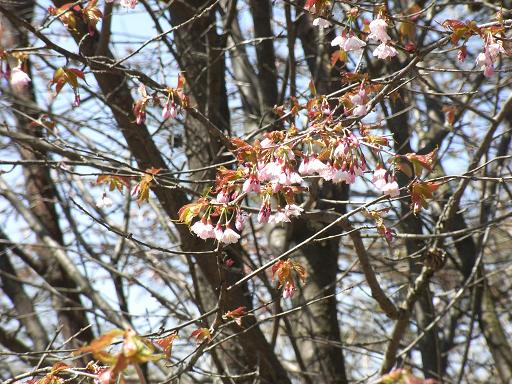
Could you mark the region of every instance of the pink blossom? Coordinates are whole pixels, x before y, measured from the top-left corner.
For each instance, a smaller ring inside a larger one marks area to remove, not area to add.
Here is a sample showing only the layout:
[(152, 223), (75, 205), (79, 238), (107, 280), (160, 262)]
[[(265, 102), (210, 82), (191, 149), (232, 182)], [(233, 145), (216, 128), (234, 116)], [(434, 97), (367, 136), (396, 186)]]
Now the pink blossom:
[(331, 24), (328, 20), (321, 18), (315, 18), (312, 23), (314, 26), (318, 26), (320, 28), (327, 28), (331, 26)]
[(267, 200), (267, 202), (262, 203), (260, 210), (257, 217), (257, 221), (261, 224), (266, 223), (270, 220), (269, 219), (271, 213), (271, 209), (270, 205)]
[(18, 92), (22, 91), (28, 84), (31, 80), (29, 76), (23, 71), (22, 71), (20, 67), (17, 67), (12, 69), (10, 79), (11, 85), (14, 90)]
[(372, 180), (376, 188), (385, 194), (389, 195), (392, 197), (396, 197), (400, 195), (398, 183), (395, 181), (394, 177), (389, 174), (386, 170), (382, 168), (378, 168), (374, 173)]
[(264, 148), (268, 148), (274, 145), (274, 141), (268, 138), (264, 138), (260, 143), (261, 147)]
[(385, 20), (380, 18), (378, 18), (374, 20), (369, 24), (370, 33), (368, 37), (369, 38), (373, 40), (377, 40), (383, 42), (381, 43), (385, 43), (391, 40), (390, 36), (388, 35), (387, 30), (388, 26)]
[(228, 226), (225, 230), (222, 237), (219, 241), (228, 244), (236, 243), (240, 239), (240, 235)]
[(347, 39), (345, 33), (343, 33), (343, 34), (334, 38), (331, 42), (331, 46), (338, 46), (343, 49), (344, 49), (344, 46)]
[(480, 66), (484, 72), (484, 76), (491, 77), (494, 73), (494, 64), (499, 54), (505, 52), (501, 44), (495, 43), (488, 43), (484, 48), (484, 52), (479, 53), (476, 60), (476, 65)]
[(366, 97), (366, 90), (362, 87), (361, 87), (358, 93), (354, 95), (349, 96), (350, 100), (354, 105), (354, 107), (352, 110), (352, 115), (357, 117), (366, 115), (367, 111), (367, 108), (365, 103)]
[(235, 223), (235, 227), (238, 231), (242, 232), (244, 228), (245, 224), (249, 216), (249, 215), (247, 212), (239, 210), (237, 213)]
[(396, 181), (392, 181), (392, 182), (387, 183), (382, 189), (383, 194), (390, 195), (390, 197), (397, 197), (400, 195), (399, 186), (397, 182)]
[(377, 58), (381, 59), (385, 59), (396, 56), (397, 52), (395, 48), (391, 46), (384, 42), (374, 49), (373, 56), (379, 57)]
[(214, 230), (214, 234), (217, 241), (221, 242), (223, 238), (224, 234), (224, 232), (222, 229), (220, 222), (218, 222)]
[(230, 194), (227, 190), (223, 189), (218, 193), (216, 198), (216, 202), (221, 203), (229, 203), (230, 199)]
[(295, 285), (287, 281), (283, 289), (283, 295), (282, 293), (283, 299), (286, 299), (292, 297), (296, 289)]
[(298, 217), (304, 210), (300, 206), (293, 204), (287, 204), (284, 209), (285, 214), (289, 217)]
[(321, 161), (315, 156), (305, 156), (302, 161), (300, 165), (298, 170), (300, 174), (305, 175), (312, 175), (316, 173), (320, 173), (326, 169), (327, 165), (325, 164)]
[(261, 192), (261, 188), (260, 183), (256, 175), (252, 174), (249, 177), (244, 183), (242, 187), (242, 191), (246, 193), (255, 192), (255, 193), (259, 193)]
[(138, 0), (121, 0), (120, 3), (120, 5), (126, 8), (134, 9), (137, 4), (138, 4)]
[(300, 175), (296, 172), (295, 172), (288, 169), (280, 173), (278, 181), (280, 185), (304, 184), (304, 181)]
[(105, 369), (98, 375), (97, 379), (94, 380), (95, 384), (109, 384), (115, 381), (115, 377), (114, 377), (112, 369), (111, 368), (109, 369)]
[(344, 45), (344, 50), (348, 52), (351, 51), (356, 51), (360, 50), (367, 45), (366, 44), (365, 42), (354, 35), (354, 36), (349, 37), (346, 41)]
[(162, 118), (164, 119), (168, 119), (169, 117), (174, 118), (176, 118), (177, 114), (176, 104), (173, 102), (169, 103), (169, 101), (167, 101), (164, 105), (164, 107), (162, 111)]
[(203, 218), (202, 220), (198, 221), (194, 224), (191, 226), (190, 230), (194, 233), (199, 237), (204, 240), (211, 238), (215, 238), (216, 234), (213, 226), (211, 222), (211, 220), (205, 221), (207, 220)]
[(277, 181), (283, 171), (282, 169), (282, 165), (278, 162), (277, 161), (273, 161), (266, 164), (262, 167), (259, 170), (259, 179), (262, 181)]

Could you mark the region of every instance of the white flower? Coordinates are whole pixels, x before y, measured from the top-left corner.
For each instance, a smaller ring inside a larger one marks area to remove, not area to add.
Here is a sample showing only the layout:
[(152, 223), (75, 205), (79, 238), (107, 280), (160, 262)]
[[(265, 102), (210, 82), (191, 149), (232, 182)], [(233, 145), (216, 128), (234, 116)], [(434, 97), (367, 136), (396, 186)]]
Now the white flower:
[(368, 37), (369, 38), (374, 40), (378, 40), (384, 43), (388, 42), (391, 39), (386, 30), (388, 26), (385, 20), (379, 18), (374, 20), (369, 24), (370, 33)]
[(112, 206), (113, 202), (106, 194), (107, 193), (103, 193), (102, 197), (96, 202), (96, 206), (99, 208), (106, 208)]
[(222, 237), (219, 241), (224, 243), (227, 244), (236, 243), (240, 239), (240, 235), (232, 229), (229, 227), (227, 227), (224, 232)]
[(360, 39), (356, 36), (352, 36), (345, 40), (345, 42), (343, 48), (346, 52), (359, 50), (366, 46), (366, 43)]
[(235, 223), (235, 227), (238, 231), (242, 232), (244, 228), (246, 220), (248, 219), (249, 215), (247, 212), (238, 210), (240, 211), (237, 212)]
[(385, 59), (396, 56), (397, 52), (395, 48), (383, 42), (374, 50), (373, 55), (374, 56), (378, 57), (380, 59)]
[(312, 23), (314, 26), (318, 26), (320, 28), (327, 28), (331, 26), (331, 24), (328, 20), (321, 18), (315, 18)]
[(162, 118), (164, 119), (168, 119), (169, 117), (174, 118), (176, 118), (177, 114), (176, 104), (174, 102), (168, 103), (170, 102), (166, 102), (162, 111)]
[(223, 238), (224, 234), (224, 232), (222, 229), (220, 222), (218, 222), (214, 230), (214, 234), (217, 241), (221, 242)]
[(292, 296), (293, 296), (294, 293), (296, 289), (295, 285), (290, 283), (291, 282), (286, 282), (286, 283), (283, 289), (283, 295), (282, 293), (283, 299), (286, 299)]
[(279, 184), (283, 185), (302, 184), (304, 181), (300, 175), (296, 172), (292, 171), (285, 171), (280, 174), (278, 180)]
[(331, 46), (339, 46), (340, 48), (344, 48), (345, 43), (347, 39), (346, 38), (344, 34), (343, 34), (339, 36), (338, 36), (331, 41)]
[(200, 220), (191, 226), (190, 230), (194, 233), (199, 237), (204, 240), (211, 238), (215, 238), (216, 237), (214, 228), (210, 220), (209, 219), (207, 223), (205, 220)]
[(28, 84), (31, 80), (29, 76), (23, 71), (22, 71), (20, 67), (16, 67), (11, 70), (10, 80), (12, 88), (16, 91), (19, 92), (23, 90)]

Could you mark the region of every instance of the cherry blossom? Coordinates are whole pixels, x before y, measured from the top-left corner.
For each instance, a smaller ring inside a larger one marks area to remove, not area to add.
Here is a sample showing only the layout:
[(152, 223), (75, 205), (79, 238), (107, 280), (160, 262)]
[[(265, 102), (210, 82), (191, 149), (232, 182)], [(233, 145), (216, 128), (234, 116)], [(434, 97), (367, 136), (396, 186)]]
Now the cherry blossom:
[(228, 226), (223, 233), (222, 237), (219, 241), (223, 243), (228, 244), (236, 243), (240, 239), (240, 235)]
[(120, 5), (126, 8), (134, 9), (138, 3), (138, 0), (120, 0)]
[(246, 193), (255, 192), (255, 193), (259, 193), (261, 192), (261, 188), (260, 183), (257, 176), (255, 174), (251, 174), (244, 182), (242, 187), (242, 191)]
[(483, 71), (485, 77), (491, 77), (494, 73), (494, 64), (500, 52), (501, 53), (506, 53), (501, 44), (493, 42), (490, 38), (484, 48), (484, 52), (479, 53), (476, 59), (476, 65), (480, 66)]
[(176, 104), (173, 102), (171, 102), (167, 101), (164, 105), (164, 107), (162, 111), (162, 118), (164, 119), (168, 119), (169, 117), (174, 118), (176, 118), (177, 114)]
[(106, 208), (112, 206), (113, 202), (112, 199), (109, 198), (106, 193), (103, 193), (101, 198), (96, 202), (96, 206), (99, 208)]
[(216, 236), (213, 225), (212, 226), (211, 220), (203, 218), (203, 219), (197, 222), (191, 226), (190, 230), (194, 233), (199, 237), (204, 240), (211, 238), (215, 238)]
[(263, 224), (263, 223), (267, 223), (271, 214), (271, 207), (269, 202), (267, 201), (263, 201), (258, 214), (257, 219), (258, 223)]
[(328, 20), (321, 18), (315, 18), (312, 23), (314, 26), (318, 26), (320, 28), (327, 28), (331, 26), (331, 24)]
[(16, 67), (11, 70), (10, 82), (12, 87), (15, 91), (19, 92), (26, 88), (26, 87), (31, 80), (29, 76), (19, 67)]
[(327, 167), (327, 165), (321, 161), (315, 156), (304, 156), (298, 170), (300, 174), (306, 176), (308, 175), (319, 174), (325, 171)]
[(360, 89), (358, 93), (350, 96), (350, 101), (354, 104), (354, 108), (352, 110), (352, 115), (356, 117), (358, 117), (366, 115), (367, 111), (366, 102), (365, 104), (366, 96), (366, 92), (364, 88), (360, 86)]
[(384, 19), (378, 18), (374, 20), (369, 24), (370, 33), (368, 36), (369, 39), (381, 41), (383, 43), (385, 43), (391, 40), (391, 39), (387, 32), (388, 25)]
[(283, 299), (287, 299), (293, 296), (294, 292), (296, 291), (296, 287), (293, 283), (287, 282), (286, 283), (284, 286), (282, 295)]
[(372, 55), (377, 57), (380, 59), (385, 59), (396, 56), (397, 52), (395, 48), (389, 45), (388, 45), (385, 41), (376, 47)]
[(246, 222), (249, 216), (250, 215), (246, 212), (238, 209), (235, 222), (235, 227), (238, 231), (242, 232), (244, 228)]
[(396, 197), (400, 195), (398, 183), (395, 181), (394, 177), (389, 174), (386, 170), (382, 168), (378, 168), (378, 169), (374, 171), (372, 181), (377, 189), (378, 189), (385, 194), (389, 195), (392, 197)]
[(338, 36), (331, 41), (331, 46), (338, 46), (347, 52), (360, 50), (367, 45), (365, 42), (357, 37), (358, 36), (352, 35), (347, 38), (345, 32), (343, 32), (342, 35)]

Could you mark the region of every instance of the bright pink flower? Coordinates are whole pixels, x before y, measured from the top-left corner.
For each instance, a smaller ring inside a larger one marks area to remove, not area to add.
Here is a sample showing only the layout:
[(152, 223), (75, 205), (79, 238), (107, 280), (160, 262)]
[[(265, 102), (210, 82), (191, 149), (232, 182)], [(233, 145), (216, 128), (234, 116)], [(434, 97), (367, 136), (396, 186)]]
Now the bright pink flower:
[(228, 226), (225, 230), (222, 237), (219, 241), (228, 244), (236, 243), (240, 239), (240, 235)]
[(176, 104), (173, 102), (169, 103), (169, 101), (167, 101), (164, 105), (164, 107), (162, 111), (162, 118), (164, 119), (168, 119), (169, 117), (174, 118), (176, 118), (177, 114)]
[(385, 59), (396, 56), (397, 52), (395, 48), (391, 46), (384, 42), (383, 41), (373, 52), (373, 56), (375, 56), (379, 58), (380, 59)]
[(29, 76), (23, 71), (22, 71), (20, 67), (16, 67), (11, 70), (10, 82), (12, 87), (15, 91), (19, 92), (26, 88), (26, 87), (31, 80)]
[(268, 201), (264, 202), (263, 201), (259, 212), (257, 218), (258, 223), (263, 224), (263, 223), (267, 223), (271, 214), (271, 207)]
[(375, 40), (382, 41), (380, 42), (385, 43), (391, 40), (391, 39), (387, 32), (388, 25), (384, 19), (376, 18), (378, 19), (373, 20), (369, 25), (370, 33), (368, 37), (369, 38)]
[(197, 222), (191, 226), (190, 230), (194, 233), (199, 237), (204, 240), (211, 238), (215, 238), (216, 236), (214, 228), (211, 222), (211, 220), (206, 221), (206, 220), (203, 216), (203, 219)]

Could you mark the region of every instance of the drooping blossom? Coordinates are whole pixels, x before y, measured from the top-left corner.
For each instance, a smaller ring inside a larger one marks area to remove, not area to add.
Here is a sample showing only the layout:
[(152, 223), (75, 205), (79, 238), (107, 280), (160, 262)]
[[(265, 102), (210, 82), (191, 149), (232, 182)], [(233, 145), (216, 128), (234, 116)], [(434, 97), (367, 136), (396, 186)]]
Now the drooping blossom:
[(226, 189), (222, 189), (217, 195), (215, 199), (216, 202), (219, 203), (229, 203), (230, 199), (230, 193)]
[(319, 17), (314, 19), (312, 24), (315, 26), (317, 26), (320, 28), (327, 28), (331, 26), (331, 24), (328, 20)]
[(258, 223), (263, 224), (263, 223), (267, 223), (271, 214), (271, 207), (269, 202), (267, 201), (263, 201), (258, 214), (257, 219)]
[(20, 92), (25, 89), (28, 84), (31, 80), (29, 76), (19, 67), (20, 66), (13, 68), (11, 71), (10, 79), (11, 85), (12, 87), (15, 91)]
[(279, 162), (275, 161), (271, 161), (259, 167), (259, 173), (258, 173), (260, 181), (277, 181), (283, 171), (282, 166)]
[(236, 243), (240, 239), (240, 235), (235, 231), (228, 226), (224, 231), (222, 237), (219, 241), (223, 243), (228, 244)]
[(249, 216), (250, 215), (246, 212), (241, 210), (238, 210), (236, 216), (235, 224), (235, 228), (239, 231), (242, 232), (245, 226), (245, 222), (246, 222)]
[(298, 169), (299, 173), (304, 176), (316, 174), (320, 174), (322, 172), (326, 169), (327, 165), (320, 160), (314, 155), (310, 156), (304, 156), (304, 157)]
[(283, 185), (302, 184), (304, 183), (304, 181), (300, 175), (296, 172), (288, 168), (285, 168), (280, 174), (278, 180), (279, 184)]
[(280, 209), (273, 215), (269, 218), (269, 222), (276, 224), (278, 223), (287, 222), (291, 222), (291, 218), (300, 216), (300, 215), (303, 211), (303, 209), (297, 205), (293, 204), (289, 204), (284, 207), (284, 209)]
[(294, 293), (296, 289), (296, 286), (293, 284), (289, 282), (286, 282), (284, 286), (282, 295), (283, 299), (287, 299), (293, 296)]
[(216, 238), (216, 236), (213, 225), (212, 224), (210, 219), (206, 220), (203, 216), (203, 219), (202, 219), (191, 226), (190, 230), (194, 233), (199, 237), (204, 240), (211, 238)]
[(375, 56), (380, 59), (384, 60), (397, 55), (397, 52), (395, 48), (389, 45), (385, 42), (384, 42), (377, 46), (373, 52), (373, 56)]
[(367, 45), (366, 43), (355, 35), (351, 34), (351, 36), (347, 38), (345, 32), (343, 32), (342, 35), (338, 36), (331, 41), (331, 46), (338, 46), (342, 49), (347, 52), (360, 50)]
[(215, 239), (220, 242), (222, 241), (224, 234), (224, 232), (220, 223), (221, 222), (218, 222), (214, 229), (214, 231)]
[(162, 112), (162, 118), (165, 119), (172, 118), (176, 118), (177, 114), (177, 110), (176, 105), (174, 102), (171, 102), (167, 101), (164, 105)]
[(384, 19), (378, 18), (374, 20), (369, 24), (370, 33), (368, 37), (368, 38), (373, 40), (377, 40), (383, 43), (385, 43), (391, 40), (391, 39), (387, 32), (388, 25)]
[(494, 64), (499, 54), (500, 53), (504, 53), (505, 51), (501, 44), (494, 42), (492, 38), (489, 38), (484, 48), (484, 52), (479, 53), (476, 59), (476, 65), (480, 67), (483, 71), (484, 76), (491, 77), (494, 73)]
[(366, 102), (366, 91), (363, 86), (361, 86), (357, 94), (349, 96), (350, 100), (354, 106), (352, 110), (352, 115), (356, 117), (360, 117), (366, 115), (367, 111)]
[(113, 202), (112, 199), (109, 198), (106, 193), (103, 193), (101, 198), (96, 202), (96, 206), (99, 208), (106, 208), (112, 206)]
[(253, 173), (245, 180), (243, 184), (242, 189), (243, 192), (248, 193), (252, 192), (259, 193), (261, 192), (261, 188), (260, 183), (257, 176)]
[(374, 173), (372, 180), (376, 188), (382, 192), (383, 194), (390, 195), (390, 197), (396, 197), (400, 195), (399, 186), (394, 177), (389, 174), (386, 170), (382, 168), (378, 168)]

